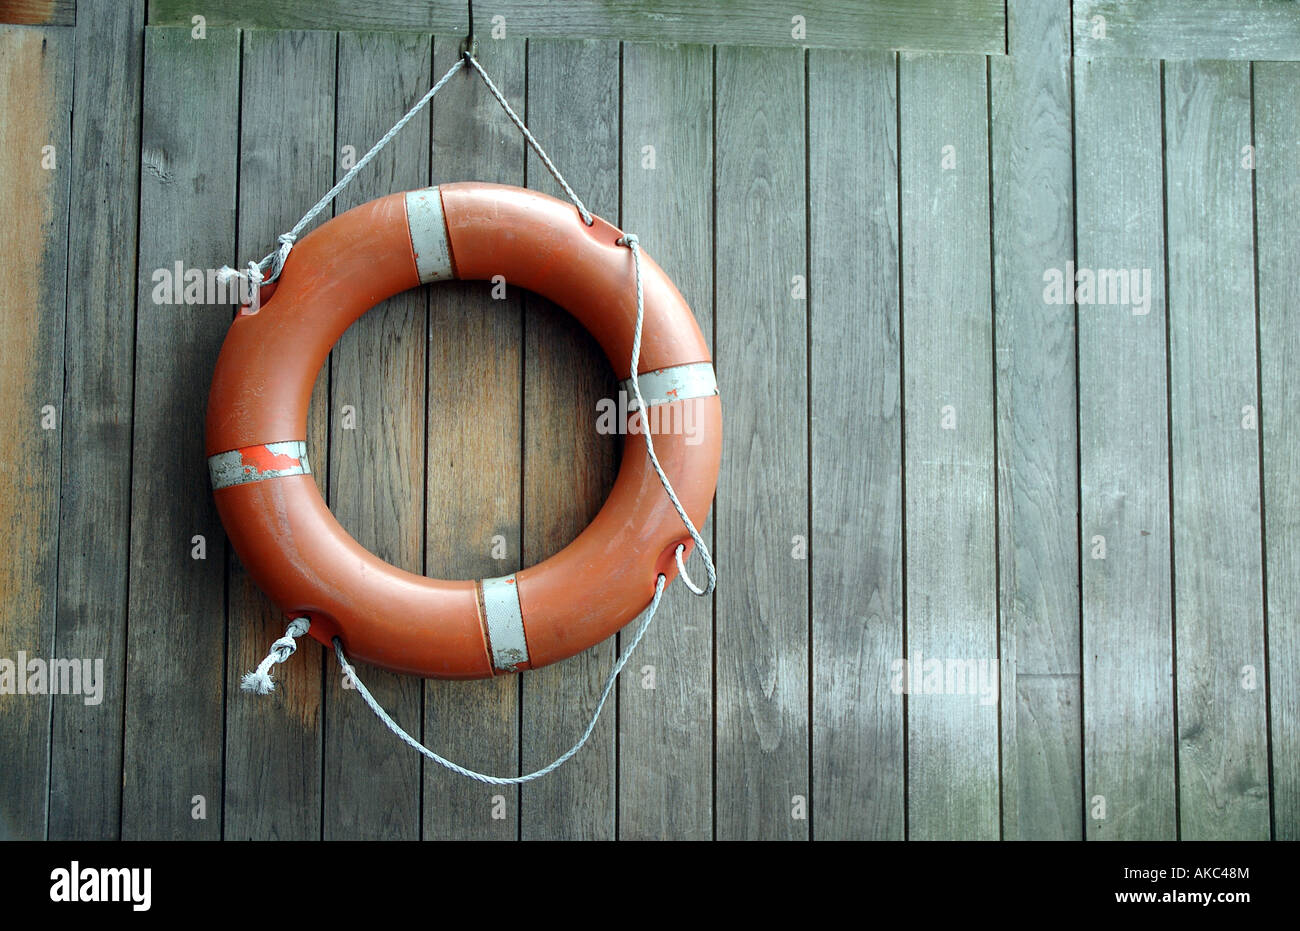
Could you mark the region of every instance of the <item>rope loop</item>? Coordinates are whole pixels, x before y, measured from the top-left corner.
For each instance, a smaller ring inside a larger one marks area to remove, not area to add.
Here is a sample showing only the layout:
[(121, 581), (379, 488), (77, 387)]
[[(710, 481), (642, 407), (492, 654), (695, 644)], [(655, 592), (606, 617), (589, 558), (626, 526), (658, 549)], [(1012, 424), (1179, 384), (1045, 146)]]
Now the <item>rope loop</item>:
[[(223, 283), (234, 277), (245, 278), (255, 290), (278, 279), (299, 235), (314, 218), (324, 210), (353, 179), (436, 94), (457, 71), (467, 66), (474, 70), (577, 209), (585, 226), (593, 226), (594, 218), (476, 58), (471, 5), (470, 31), (455, 62), (421, 99), (287, 232), (277, 237), (277, 249), (258, 262), (250, 261), (246, 273), (223, 265), (218, 274)], [(644, 636), (659, 607), (667, 580), (664, 574), (656, 576), (654, 594), (631, 641), (611, 669), (593, 713), (583, 733), (567, 751), (541, 769), (520, 776), (502, 777), (479, 773), (445, 759), (416, 740), (391, 718), (361, 681), (354, 666), (348, 662), (340, 637), (331, 641), (346, 682), (355, 687), (372, 711), (396, 736), (424, 756), (454, 772), (483, 783), (495, 785), (517, 785), (543, 777), (568, 761), (583, 747), (592, 734), (617, 678)], [(716, 589), (716, 569), (706, 543), (684, 509), (655, 452), (653, 438), (648, 429), (643, 431), (647, 454), (664, 489), (705, 564), (708, 580), (706, 586), (697, 586), (688, 575), (684, 560), (685, 544), (677, 545), (675, 556), (679, 574), (691, 593), (705, 597)], [(301, 616), (289, 624), (285, 635), (275, 641), (257, 669), (242, 676), (241, 689), (265, 695), (276, 688), (269, 671), (275, 664), (284, 662), (297, 651), (297, 640), (310, 629), (310, 620)], [(637, 312), (631, 359), (631, 382), (638, 409), (645, 418), (646, 405), (639, 386), (638, 368), (644, 319), (644, 294), (640, 245), (638, 236), (627, 232), (616, 241), (631, 250), (634, 262)]]
[(661, 574), (657, 576), (654, 595), (630, 643), (611, 668), (598, 701), (586, 727), (575, 743), (566, 751), (544, 767), (520, 776), (502, 777), (482, 773), (450, 761), (424, 746), (393, 720), (357, 676), (355, 668), (347, 660), (341, 640), (337, 637), (333, 639), (334, 649), (342, 671), (378, 718), (402, 741), (427, 758), (451, 771), (479, 782), (494, 785), (519, 785), (541, 778), (558, 768), (578, 753), (591, 736), (617, 679), (644, 636), (659, 606), (667, 578)]

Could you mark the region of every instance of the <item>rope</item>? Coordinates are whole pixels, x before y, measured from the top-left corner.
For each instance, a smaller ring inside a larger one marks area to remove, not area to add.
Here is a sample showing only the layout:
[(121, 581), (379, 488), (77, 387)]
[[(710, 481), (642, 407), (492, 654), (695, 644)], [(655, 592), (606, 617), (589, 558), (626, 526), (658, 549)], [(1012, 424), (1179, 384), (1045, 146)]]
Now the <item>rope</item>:
[(259, 694), (268, 694), (276, 688), (269, 671), (273, 665), (284, 662), (296, 652), (297, 646), (296, 640), (309, 630), (310, 622), (308, 618), (302, 617), (295, 619), (289, 624), (285, 635), (274, 642), (267, 655), (254, 671), (245, 674), (241, 680), (241, 689)]
[(457, 72), (468, 64), (480, 75), (489, 90), (575, 206), (587, 227), (593, 225), (593, 217), (542, 147), (474, 56), (471, 45), (429, 90), (400, 118), (290, 230), (277, 238), (278, 248), (258, 262), (250, 261), (246, 272), (224, 265), (218, 271), (218, 279), (224, 284), (237, 277), (247, 280), (255, 288), (275, 281), (279, 278), (286, 260), (301, 233), (353, 180), (358, 173), (424, 108), (451, 78)]
[(450, 761), (424, 746), (393, 720), (359, 679), (354, 668), (347, 661), (340, 638), (334, 638), (333, 643), (343, 674), (348, 677), (376, 716), (402, 741), (432, 761), (454, 772), (480, 782), (495, 785), (518, 785), (543, 777), (558, 768), (578, 753), (592, 734), (618, 676), (645, 634), (659, 606), (666, 579), (662, 574), (657, 577), (654, 595), (630, 644), (613, 665), (591, 718), (579, 739), (564, 753), (542, 768), (520, 776), (508, 777), (493, 776), (475, 771)]
[(646, 428), (641, 431), (645, 437), (648, 455), (661, 484), (704, 561), (708, 579), (706, 587), (696, 586), (687, 573), (683, 558), (684, 546), (680, 545), (676, 548), (675, 557), (682, 580), (695, 595), (704, 596), (713, 592), (716, 587), (716, 569), (710, 553), (701, 535), (687, 514), (660, 463), (654, 448), (652, 434), (648, 427), (646, 405), (639, 386), (638, 368), (644, 316), (644, 301), (640, 245), (636, 234), (625, 234), (616, 243), (628, 247), (634, 257), (637, 308), (632, 353), (630, 378), (636, 402)]
[(573, 203), (587, 226), (593, 226), (593, 218), (583, 203), (518, 115), (511, 107), (504, 96), (474, 57), (468, 54), (465, 59), (479, 73), (489, 90), (528, 142), (550, 173)]
[[(462, 56), (404, 116), (286, 233), (278, 237), (279, 248), (259, 262), (250, 262), (246, 273), (225, 266), (219, 271), (224, 282), (236, 276), (248, 279), (255, 286), (277, 280), (299, 234), (352, 180), (356, 174), (421, 110), (466, 62), (482, 77), (485, 85), (574, 204), (587, 227), (594, 224), (591, 214), (474, 56), (472, 44), (468, 44)], [(517, 777), (499, 777), (480, 773), (443, 758), (414, 738), (392, 719), (357, 676), (355, 669), (347, 660), (341, 639), (333, 638), (333, 645), (342, 671), (378, 718), (402, 741), (437, 764), (469, 778), (493, 785), (522, 784), (545, 776), (572, 758), (589, 740), (618, 677), (645, 634), (658, 609), (667, 579), (661, 573), (656, 579), (654, 595), (629, 646), (613, 664), (588, 725), (574, 745), (542, 769)], [(638, 368), (644, 319), (644, 298), (641, 255), (638, 237), (627, 233), (616, 242), (630, 249), (634, 263), (637, 310), (631, 359), (631, 382), (636, 402), (647, 428), (643, 432), (650, 461), (667, 495), (705, 563), (708, 580), (706, 587), (697, 586), (688, 575), (684, 560), (685, 545), (679, 544), (674, 554), (682, 580), (695, 595), (706, 596), (716, 589), (716, 569), (706, 544), (686, 512), (659, 461), (646, 417), (646, 405), (639, 386)], [(242, 689), (265, 695), (275, 688), (269, 672), (272, 665), (283, 662), (297, 650), (296, 640), (311, 627), (307, 617), (292, 620), (284, 637), (277, 640), (256, 670), (242, 677)]]

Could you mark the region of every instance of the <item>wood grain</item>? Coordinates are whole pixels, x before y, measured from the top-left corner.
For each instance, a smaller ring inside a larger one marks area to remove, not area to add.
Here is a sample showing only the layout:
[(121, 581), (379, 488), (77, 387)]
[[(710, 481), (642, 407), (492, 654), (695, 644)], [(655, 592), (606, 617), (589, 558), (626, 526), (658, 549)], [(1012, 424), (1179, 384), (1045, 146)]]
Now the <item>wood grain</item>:
[(1252, 230), (1252, 172), (1242, 165), (1242, 147), (1251, 143), (1249, 70), (1246, 64), (1218, 62), (1169, 62), (1164, 69), (1168, 245), (1177, 715), (1180, 835), (1184, 839), (1261, 839), (1270, 832), (1261, 546), (1259, 433), (1246, 419), (1259, 410)]
[[(6, 527), (0, 557), (0, 660), (14, 664), (8, 675), (27, 681), (26, 663), (17, 653), (46, 662), (53, 659), (59, 518), (60, 430), (62, 423), (63, 359), (73, 61), (72, 35), (52, 29), (19, 29), (0, 26), (0, 98), (23, 103), (0, 111), (0, 213), (7, 221), (0, 228), (0, 253), (24, 273), (0, 277), (0, 308), (7, 334), (0, 342), (0, 465), (0, 526)], [(6, 748), (6, 762), (0, 769), (0, 839), (45, 839), (47, 828), (52, 703), (84, 703), (83, 696), (12, 695), (18, 683), (11, 679), (0, 701), (0, 744)]]
[[(227, 606), (228, 661), (227, 666), (225, 838), (230, 839), (316, 839), (322, 835), (322, 661), (336, 662), (312, 643), (305, 643), (290, 662), (276, 668), (277, 690), (269, 696), (257, 696), (239, 690), (239, 678), (258, 663), (274, 640), (283, 635), (287, 620), (255, 585), (232, 553)], [(334, 133), (337, 36), (322, 32), (250, 32), (244, 34), (240, 121), (238, 240), (240, 262), (262, 257), (333, 182), (336, 150)], [(329, 362), (316, 381), (309, 413), (307, 439), (315, 480), (322, 490), (329, 490), (330, 439), (337, 431), (340, 412), (328, 412)]]
[[(682, 292), (710, 343), (713, 323), (712, 292), (713, 219), (712, 52), (707, 46), (626, 45), (623, 52), (622, 191), (624, 229), (633, 231)], [(631, 839), (709, 839), (712, 835), (712, 726), (713, 634), (712, 599), (694, 596), (679, 582), (667, 588), (658, 615), (619, 684), (619, 837)], [(707, 541), (712, 539), (711, 524), (700, 530)]]
[(808, 58), (810, 156), (810, 327), (812, 558), (812, 727), (814, 828), (817, 839), (902, 839), (904, 832), (904, 724), (902, 696), (889, 689), (892, 662), (903, 655), (901, 442), (897, 102), (897, 57), (890, 53), (812, 51)]
[[(1165, 244), (1161, 152), (1161, 76), (1158, 62), (1075, 60), (1075, 114), (1077, 261), (1080, 268), (1146, 271), (1151, 284), (1144, 313), (1135, 305), (1078, 307), (1080, 473), (1085, 821), (1087, 839), (1150, 840), (1176, 838), (1172, 612), (1166, 364)], [(1112, 139), (1130, 139), (1130, 157), (1116, 159)]]
[(1009, 6), (1011, 55), (990, 58), (998, 475), (999, 627), (1001, 648), (1002, 832), (1007, 839), (1077, 839), (1081, 837), (1082, 768), (1077, 493), (1075, 306), (1043, 303), (1044, 270), (1063, 267), (1074, 255), (1073, 198), (1068, 0), (1012, 0)]
[[(525, 299), (525, 339), (523, 443), (523, 564), (534, 565), (569, 543), (590, 522), (611, 489), (618, 462), (616, 438), (595, 433), (597, 399), (615, 397), (614, 372), (590, 335), (562, 309), (531, 294)], [(592, 212), (617, 223), (619, 176), (619, 46), (615, 41), (529, 41), (527, 98), (530, 127)], [(523, 838), (613, 838), (615, 814), (615, 712), (603, 718), (581, 753), (558, 771), (525, 787), (521, 793), (521, 829)], [(584, 730), (614, 658), (612, 638), (566, 661), (523, 674), (522, 767), (526, 772), (545, 765), (565, 751)], [(565, 196), (535, 156), (529, 155), (527, 186), (561, 198)]]
[(121, 293), (135, 281), (139, 195), (144, 1), (81, 0), (76, 40), (71, 149), (66, 164), (70, 189), (63, 405), (61, 411), (61, 496), (55, 654), (59, 656), (102, 658), (114, 681), (97, 707), (60, 702), (54, 706), (50, 771), (51, 839), (117, 839), (122, 826), (123, 706), (129, 560), (135, 307), (133, 296)]
[[(232, 306), (218, 303), (168, 303), (158, 276), (181, 262), (186, 269), (215, 269), (229, 259), (234, 243), (234, 204), (236, 196), (239, 40), (237, 30), (213, 30), (199, 43), (184, 29), (166, 28), (146, 31), (144, 94), (152, 101), (142, 124), (141, 216), (137, 290), (135, 409), (132, 454), (131, 562), (128, 629), (123, 794), (123, 838), (216, 839), (221, 831), (223, 680), (225, 638), (221, 623), (226, 567), (222, 533), (208, 482), (203, 436), (207, 396), (205, 381), (193, 374), (212, 369), (227, 329)], [(194, 558), (195, 535), (202, 535), (207, 558)], [(206, 818), (195, 818), (196, 803), (206, 807)]]
[[(998, 705), (983, 689), (998, 658), (992, 317), (990, 277), (988, 136), (985, 62), (971, 57), (908, 54), (900, 57), (900, 118), (905, 449), (906, 656), (909, 665), (908, 696), (908, 825), (910, 838), (987, 839), (999, 836)], [(933, 682), (927, 664), (942, 663), (943, 683)]]
[[(472, 579), (502, 576), (521, 568), (523, 295), (507, 284), (505, 300), (495, 300), (488, 282), (447, 282), (432, 286), (428, 368), (426, 573), (437, 577)], [(473, 682), (428, 681), (425, 685), (424, 723), (428, 744), (450, 759), (486, 773), (509, 776), (519, 773), (519, 677), (505, 676)], [(433, 182), (473, 180), (524, 185), (526, 143), (477, 75), (463, 74), (452, 80), (433, 101)], [(424, 789), (424, 828), (426, 838), (516, 839), (519, 831), (519, 789), (487, 786), (426, 763)], [(525, 118), (526, 43), (521, 38), (484, 44), (479, 59), (512, 105)], [(434, 44), (434, 72), (440, 76), (459, 54), (457, 36), (438, 36)]]
[(47, 26), (73, 26), (76, 20), (76, 0), (0, 0), (0, 24), (42, 25)]
[[(1077, 54), (1090, 58), (1111, 57), (1187, 59), (1295, 59), (1300, 58), (1300, 5), (1290, 0), (1201, 0), (1195, 4), (1178, 0), (1074, 0), (1074, 41)], [(1104, 25), (1104, 35), (1097, 34)]]
[(1300, 289), (1293, 269), (1300, 250), (1300, 236), (1295, 225), (1294, 206), (1300, 202), (1300, 114), (1294, 96), (1300, 84), (1300, 63), (1259, 63), (1254, 66), (1253, 87), (1256, 169), (1257, 243), (1263, 469), (1263, 486), (1270, 699), (1272, 735), (1273, 832), (1277, 839), (1300, 840), (1300, 616), (1300, 479), (1295, 464), (1300, 461), (1300, 428), (1295, 413), (1300, 410), (1300, 388), (1294, 377), (1295, 360), (1300, 357)]
[(716, 335), (718, 380), (725, 395), (750, 400), (728, 407), (715, 516), (719, 585), (716, 596), (716, 832), (718, 839), (805, 838), (809, 835), (809, 653), (808, 558), (795, 558), (797, 546), (808, 542), (807, 301), (793, 297), (793, 276), (807, 276), (804, 54), (790, 50), (719, 48), (716, 53), (716, 179), (717, 230), (726, 232), (716, 254)]
[[(504, 29), (506, 38), (562, 38), (768, 46), (821, 46), (841, 48), (912, 48), (1001, 54), (1004, 48), (1004, 10), (1002, 0), (949, 0), (943, 4), (888, 0), (808, 0), (789, 10), (758, 0), (728, 0), (723, 4), (686, 0), (660, 0), (651, 6), (634, 0), (568, 0), (564, 3), (537, 4), (534, 0), (499, 0), (491, 8), (481, 8), (475, 22), (481, 48), (494, 38), (493, 28)], [(468, 27), (464, 5), (422, 0), (373, 0), (363, 6), (342, 0), (301, 0), (269, 4), (240, 0), (228, 0), (207, 13), (210, 23), (272, 29), (357, 29), (433, 31), (463, 37)], [(151, 23), (189, 24), (194, 5), (179, 0), (154, 0), (150, 7)], [(794, 14), (805, 16), (806, 37), (794, 38)]]
[[(339, 340), (331, 355), (330, 501), (336, 518), (360, 544), (391, 564), (419, 574), (423, 569), (425, 384), (428, 289), (415, 289), (396, 296), (364, 314)], [(325, 679), (324, 812), (323, 834), (326, 839), (420, 839), (420, 757), (391, 736), (353, 689), (343, 688), (338, 663), (330, 655)], [(339, 35), (335, 144), (335, 181), (348, 170), (342, 161), (344, 146), (352, 146), (347, 164), (354, 164), (430, 86), (431, 38), (419, 35), (344, 33)], [(335, 214), (392, 192), (426, 187), (429, 175), (428, 110), (414, 118), (335, 201)], [(357, 669), (368, 689), (397, 720), (418, 728), (422, 694), (420, 680), (369, 667)], [(350, 408), (356, 418), (343, 422), (344, 408)]]

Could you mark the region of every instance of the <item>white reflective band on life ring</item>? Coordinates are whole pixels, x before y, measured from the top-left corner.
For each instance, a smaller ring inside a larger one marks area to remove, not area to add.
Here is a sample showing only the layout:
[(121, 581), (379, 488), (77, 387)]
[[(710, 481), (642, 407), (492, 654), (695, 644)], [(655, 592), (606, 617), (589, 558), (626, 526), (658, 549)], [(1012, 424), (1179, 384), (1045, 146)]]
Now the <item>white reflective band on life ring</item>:
[(485, 579), (480, 582), (481, 598), (494, 668), (499, 671), (515, 671), (518, 666), (530, 661), (525, 636), (516, 575)]
[[(642, 396), (649, 407), (688, 399), (714, 396), (719, 393), (715, 373), (711, 363), (704, 362), (681, 365), (638, 374), (638, 382)], [(628, 412), (639, 410), (634, 396), (631, 379), (620, 382), (620, 389), (628, 395)]]
[(405, 193), (409, 230), (418, 273), (422, 284), (454, 278), (447, 232), (441, 198), (438, 186)]
[(285, 441), (252, 446), (211, 455), (208, 460), (211, 483), (214, 490), (278, 477), (307, 474), (311, 473), (304, 441)]

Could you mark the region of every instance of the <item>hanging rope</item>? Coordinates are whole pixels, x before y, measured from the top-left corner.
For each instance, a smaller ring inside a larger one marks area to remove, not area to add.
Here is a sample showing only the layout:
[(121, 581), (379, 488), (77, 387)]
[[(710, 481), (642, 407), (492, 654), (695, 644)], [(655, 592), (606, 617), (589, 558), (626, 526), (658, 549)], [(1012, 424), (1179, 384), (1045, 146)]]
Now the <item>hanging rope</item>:
[[(279, 249), (259, 262), (250, 262), (247, 274), (228, 267), (222, 269), (223, 281), (235, 276), (247, 278), (255, 286), (277, 280), (298, 235), (352, 180), (358, 172), (430, 101), (453, 74), (469, 63), (576, 207), (585, 225), (594, 224), (591, 214), (474, 56), (471, 6), (470, 29), (462, 55), (434, 86), (317, 202), (289, 232), (279, 236)], [(654, 595), (630, 644), (613, 665), (587, 727), (573, 746), (543, 768), (521, 776), (501, 777), (483, 774), (447, 760), (421, 744), (392, 719), (357, 676), (355, 668), (348, 663), (340, 638), (332, 640), (342, 671), (378, 718), (401, 740), (432, 761), (466, 777), (494, 785), (523, 784), (548, 774), (574, 756), (590, 738), (620, 672), (646, 633), (658, 609), (667, 579), (662, 573), (656, 579)], [(647, 454), (665, 492), (704, 562), (709, 582), (701, 588), (688, 575), (684, 561), (684, 545), (679, 544), (674, 554), (682, 580), (693, 594), (706, 597), (716, 589), (716, 569), (707, 545), (682, 505), (654, 450), (653, 436), (647, 426), (640, 432), (645, 438)], [(627, 233), (616, 242), (628, 248), (633, 256), (636, 296), (636, 317), (631, 358), (631, 381), (636, 403), (645, 425), (648, 411), (640, 389), (638, 371), (644, 316), (642, 257), (637, 236)], [(285, 637), (278, 639), (257, 669), (243, 676), (242, 688), (264, 695), (275, 688), (269, 674), (270, 667), (287, 659), (296, 649), (295, 638), (306, 632), (310, 625), (306, 617), (293, 620)]]
[[(474, 56), (471, 45), (442, 76), (345, 174), (290, 230), (278, 237), (279, 247), (258, 262), (250, 261), (246, 272), (224, 265), (218, 272), (218, 279), (224, 284), (237, 277), (247, 280), (254, 288), (276, 281), (282, 272), (284, 264), (301, 233), (353, 180), (369, 163), (436, 95), (454, 74), (469, 64), (481, 77), (492, 94), (575, 206), (586, 225), (591, 227), (593, 218), (579, 197)], [(472, 41), (472, 15), (471, 11), (471, 37)]]
[[(708, 584), (702, 588), (695, 585), (687, 573), (683, 558), (684, 546), (680, 545), (676, 548), (675, 555), (681, 578), (690, 590), (698, 596), (705, 596), (713, 592), (716, 587), (716, 570), (710, 553), (701, 535), (687, 514), (659, 461), (654, 449), (652, 434), (648, 427), (641, 431), (645, 438), (648, 456), (665, 492), (690, 535), (705, 565), (708, 578)], [(632, 253), (634, 261), (636, 296), (636, 318), (631, 359), (631, 373), (630, 378), (638, 410), (645, 426), (647, 415), (647, 408), (640, 389), (638, 371), (644, 314), (644, 301), (640, 247), (638, 237), (634, 234), (626, 234), (616, 242), (627, 247)]]
[(550, 763), (538, 770), (519, 776), (507, 777), (493, 776), (475, 771), (446, 759), (426, 747), (407, 732), (391, 718), (356, 675), (355, 668), (348, 664), (340, 639), (334, 638), (333, 643), (341, 668), (374, 713), (401, 740), (432, 761), (452, 771), (477, 781), (494, 785), (514, 785), (526, 783), (545, 776), (565, 763), (580, 751), (592, 734), (618, 676), (643, 638), (659, 606), (666, 579), (662, 574), (657, 577), (654, 595), (631, 642), (612, 667), (594, 711), (583, 733), (570, 748)]

